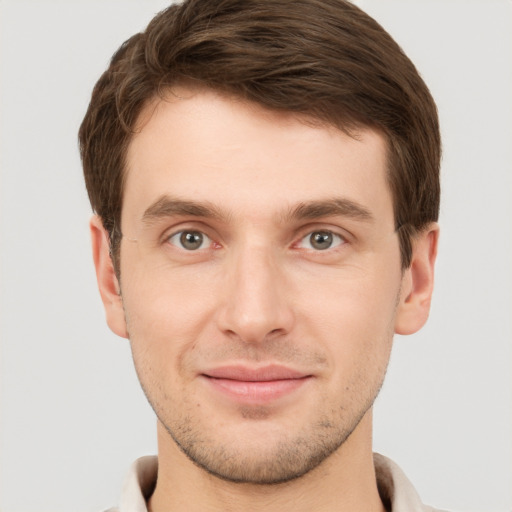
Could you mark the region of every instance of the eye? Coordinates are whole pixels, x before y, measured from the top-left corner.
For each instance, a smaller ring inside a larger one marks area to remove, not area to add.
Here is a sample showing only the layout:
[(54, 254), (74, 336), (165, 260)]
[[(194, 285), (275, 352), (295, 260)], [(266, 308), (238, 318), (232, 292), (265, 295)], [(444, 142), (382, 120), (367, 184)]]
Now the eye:
[(341, 245), (345, 243), (345, 241), (342, 236), (337, 234), (330, 231), (315, 231), (310, 233), (302, 239), (299, 244), (299, 247), (307, 249), (312, 249), (316, 251), (321, 251), (333, 248)]
[(170, 237), (169, 236), (168, 242), (171, 244), (188, 251), (195, 251), (201, 249), (205, 249), (211, 245), (212, 241), (208, 236), (203, 233), (199, 231), (189, 230), (185, 230), (176, 233)]

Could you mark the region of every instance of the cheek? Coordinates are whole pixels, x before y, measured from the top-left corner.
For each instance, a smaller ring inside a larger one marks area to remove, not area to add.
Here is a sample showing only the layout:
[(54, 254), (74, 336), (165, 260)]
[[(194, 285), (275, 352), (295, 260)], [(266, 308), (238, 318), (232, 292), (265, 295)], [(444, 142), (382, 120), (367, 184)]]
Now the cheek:
[(123, 269), (126, 275), (130, 270), (129, 279), (121, 279), (122, 294), (128, 330), (135, 359), (145, 360), (155, 368), (174, 368), (179, 367), (184, 354), (194, 350), (194, 346), (199, 338), (201, 333), (207, 326), (214, 310), (215, 294), (208, 276), (191, 272), (174, 271), (163, 265), (150, 267), (141, 265), (139, 268)]
[(132, 326), (139, 323), (148, 328), (153, 328), (157, 330), (169, 324), (173, 326), (173, 330), (188, 329), (200, 321), (199, 311), (210, 308), (214, 296), (211, 285), (212, 277), (209, 269), (200, 269), (196, 266), (182, 267), (172, 266), (164, 257), (150, 258), (136, 250), (131, 255), (129, 251), (122, 255), (121, 284), (124, 306), (129, 315)]
[(325, 345), (324, 350), (331, 355), (333, 367), (343, 367), (348, 374), (356, 366), (368, 365), (373, 368), (382, 364), (387, 365), (393, 337), (395, 315), (399, 291), (400, 273), (394, 275), (375, 272), (361, 272), (346, 276), (337, 276), (326, 282), (320, 293), (311, 287), (309, 293), (305, 293), (302, 307), (303, 327), (310, 331), (310, 337)]

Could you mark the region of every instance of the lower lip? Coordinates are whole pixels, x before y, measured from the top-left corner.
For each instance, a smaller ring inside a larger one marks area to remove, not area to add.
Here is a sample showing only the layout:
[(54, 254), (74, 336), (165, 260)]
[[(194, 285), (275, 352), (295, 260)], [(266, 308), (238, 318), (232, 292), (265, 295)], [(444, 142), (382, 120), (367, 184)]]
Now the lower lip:
[(259, 404), (271, 402), (288, 395), (301, 388), (304, 384), (310, 380), (310, 377), (267, 381), (244, 381), (228, 379), (216, 378), (204, 376), (211, 386), (217, 391), (231, 398), (241, 402)]

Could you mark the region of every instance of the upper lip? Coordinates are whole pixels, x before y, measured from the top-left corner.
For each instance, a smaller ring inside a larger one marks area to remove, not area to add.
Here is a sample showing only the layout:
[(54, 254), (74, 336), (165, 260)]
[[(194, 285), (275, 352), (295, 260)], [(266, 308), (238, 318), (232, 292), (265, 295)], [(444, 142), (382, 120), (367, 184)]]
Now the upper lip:
[(247, 382), (260, 382), (282, 380), (300, 379), (310, 376), (307, 374), (285, 366), (275, 364), (257, 368), (252, 368), (241, 365), (233, 365), (214, 368), (203, 372), (203, 375), (213, 378), (235, 380)]

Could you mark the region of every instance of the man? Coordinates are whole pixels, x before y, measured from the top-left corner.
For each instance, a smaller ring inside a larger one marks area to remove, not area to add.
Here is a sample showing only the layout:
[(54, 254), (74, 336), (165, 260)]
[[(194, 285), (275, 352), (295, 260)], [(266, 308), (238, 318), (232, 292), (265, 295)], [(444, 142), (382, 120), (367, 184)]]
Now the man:
[(409, 334), (418, 331), (428, 318), (438, 235), (440, 137), (435, 104), (413, 65), (382, 27), (353, 5), (343, 0), (213, 1), (193, 0), (170, 7), (154, 18), (145, 31), (125, 41), (98, 82), (79, 134), (86, 183), (95, 215), (91, 222), (94, 263), (110, 329), (130, 340), (135, 366), (145, 393), (158, 418), (158, 458), (142, 458), (134, 466), (120, 503), (120, 511), (242, 510), (397, 511), (433, 510), (423, 505), (402, 471), (388, 459), (372, 453), (372, 406), (383, 382), (394, 333)]

